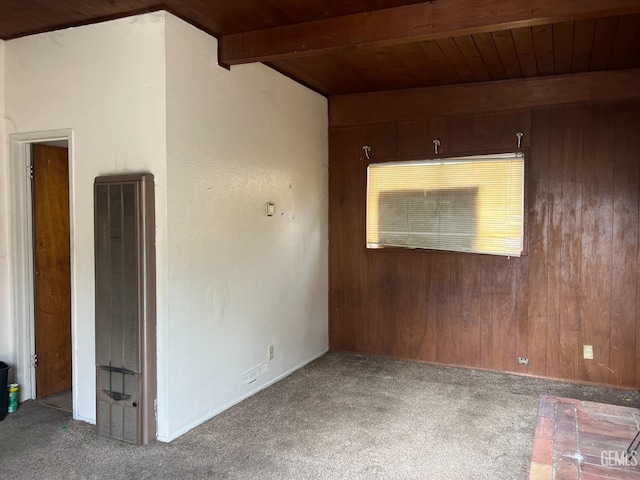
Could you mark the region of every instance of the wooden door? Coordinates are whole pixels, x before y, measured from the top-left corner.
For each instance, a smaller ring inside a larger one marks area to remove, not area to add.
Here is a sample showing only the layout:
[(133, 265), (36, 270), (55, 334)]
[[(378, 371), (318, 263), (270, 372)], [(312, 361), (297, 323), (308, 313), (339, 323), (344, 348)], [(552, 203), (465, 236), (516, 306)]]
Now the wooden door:
[(67, 148), (56, 147), (34, 144), (32, 152), (33, 178), (32, 190), (33, 194), (35, 307), (35, 332), (37, 363), (36, 374), (36, 396), (40, 398), (72, 388), (71, 309), (69, 193), (68, 152)]

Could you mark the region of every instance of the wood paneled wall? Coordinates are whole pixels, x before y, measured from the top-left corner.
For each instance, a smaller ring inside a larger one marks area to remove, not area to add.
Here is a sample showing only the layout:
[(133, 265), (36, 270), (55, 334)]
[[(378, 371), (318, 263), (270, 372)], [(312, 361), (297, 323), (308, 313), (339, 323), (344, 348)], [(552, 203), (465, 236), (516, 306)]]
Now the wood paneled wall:
[[(640, 270), (639, 266), (640, 137), (640, 100), (541, 107), (492, 113), (419, 119), (330, 129), (330, 348), (353, 352), (627, 386), (640, 386)], [(440, 138), (443, 152), (460, 152), (515, 147), (517, 131), (524, 132), (524, 146), (531, 149), (526, 173), (527, 191), (528, 254), (520, 258), (418, 251), (365, 251), (365, 184), (366, 164), (361, 146), (371, 145), (373, 159), (428, 155), (433, 152), (432, 139)], [(594, 360), (582, 359), (582, 345), (593, 344)], [(529, 367), (516, 365), (518, 356), (531, 358)]]

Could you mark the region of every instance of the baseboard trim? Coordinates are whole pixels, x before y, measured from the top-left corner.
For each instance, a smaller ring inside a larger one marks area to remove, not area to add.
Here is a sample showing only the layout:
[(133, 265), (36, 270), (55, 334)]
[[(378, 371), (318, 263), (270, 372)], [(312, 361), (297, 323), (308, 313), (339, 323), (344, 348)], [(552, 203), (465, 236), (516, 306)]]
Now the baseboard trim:
[(540, 379), (552, 381), (614, 389), (628, 391), (637, 391), (640, 387), (640, 385), (625, 385), (601, 383), (578, 379), (571, 379), (534, 374), (523, 372), (493, 369), (484, 367), (478, 367), (447, 363), (435, 361), (401, 357), (361, 352), (352, 350), (330, 347), (329, 352), (349, 354), (373, 358), (383, 358), (383, 359), (432, 365), (471, 370), (482, 371)]
[(255, 389), (224, 405), (207, 414), (175, 432), (167, 436), (163, 435), (158, 435), (157, 440), (161, 442), (168, 443), (176, 439), (196, 427), (218, 415), (224, 411), (267, 388), (321, 357), (330, 350), (326, 349), (320, 352), (268, 382), (259, 386)]

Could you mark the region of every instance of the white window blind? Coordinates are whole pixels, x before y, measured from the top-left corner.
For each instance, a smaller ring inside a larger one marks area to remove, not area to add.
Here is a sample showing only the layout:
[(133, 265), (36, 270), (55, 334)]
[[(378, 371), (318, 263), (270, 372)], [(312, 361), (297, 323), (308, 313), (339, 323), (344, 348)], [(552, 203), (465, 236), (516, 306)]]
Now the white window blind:
[(514, 256), (520, 256), (523, 248), (524, 198), (524, 154), (519, 152), (419, 161), (393, 162), (371, 164), (368, 168), (366, 238), (368, 248), (403, 247)]

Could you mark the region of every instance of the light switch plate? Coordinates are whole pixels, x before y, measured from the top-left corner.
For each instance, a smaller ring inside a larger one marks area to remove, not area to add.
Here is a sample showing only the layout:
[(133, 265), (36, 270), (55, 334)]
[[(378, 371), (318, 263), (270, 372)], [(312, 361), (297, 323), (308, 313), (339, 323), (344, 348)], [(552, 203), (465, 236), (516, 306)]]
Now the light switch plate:
[(593, 359), (593, 346), (591, 345), (583, 345), (583, 355), (584, 359)]

